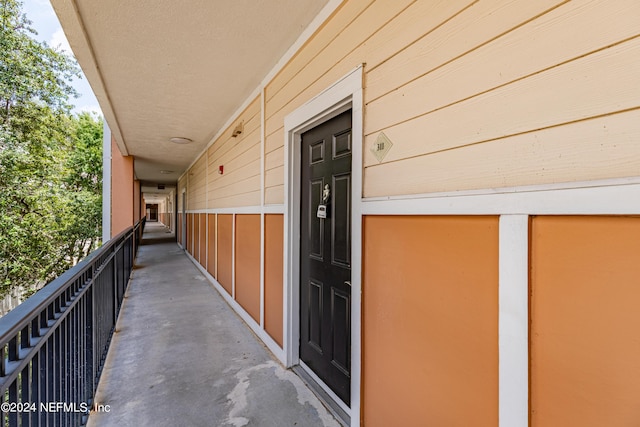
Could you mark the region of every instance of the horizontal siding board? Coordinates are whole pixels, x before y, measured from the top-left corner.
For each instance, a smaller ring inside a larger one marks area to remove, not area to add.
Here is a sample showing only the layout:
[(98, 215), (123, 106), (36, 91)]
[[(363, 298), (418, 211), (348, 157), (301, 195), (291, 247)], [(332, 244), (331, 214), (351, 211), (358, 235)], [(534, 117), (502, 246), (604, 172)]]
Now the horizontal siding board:
[[(452, 106), (384, 130), (394, 144), (384, 161), (388, 162), (422, 155), (541, 129), (633, 108), (640, 106), (640, 86), (637, 79), (640, 74), (640, 37), (571, 62)], [(368, 148), (365, 152), (365, 167), (378, 163)], [(365, 138), (365, 147), (369, 147), (374, 143), (377, 133)]]
[(344, 2), (304, 45), (288, 63), (269, 83), (266, 87), (265, 92), (266, 100), (269, 101), (285, 87), (291, 79), (292, 79), (316, 57), (324, 51), (351, 23), (355, 19), (375, 1), (373, 0), (351, 0)]
[(204, 209), (206, 206), (206, 156), (202, 155), (196, 162), (189, 173), (190, 179), (191, 202), (190, 209)]
[(250, 127), (245, 127), (242, 134), (236, 138), (230, 137), (221, 144), (222, 148), (220, 148), (216, 151), (209, 151), (208, 158), (209, 164), (217, 163), (221, 160), (234, 157), (237, 153), (238, 148), (241, 150), (248, 145), (259, 142), (260, 138), (260, 126), (252, 126)]
[(249, 206), (255, 206), (260, 205), (260, 191), (253, 191), (255, 192), (250, 192), (231, 196), (210, 201), (209, 209), (224, 208), (233, 208)]
[(267, 170), (265, 174), (265, 187), (271, 187), (279, 185), (284, 184), (284, 168), (285, 167), (281, 166), (274, 169)]
[(244, 122), (245, 129), (253, 129), (260, 126), (260, 97), (256, 97), (238, 117), (217, 139), (211, 146), (208, 151), (210, 156), (225, 146), (223, 142), (228, 141), (232, 139), (231, 135), (236, 126), (242, 122)]
[(365, 103), (397, 88), (471, 51), (540, 14), (567, 1), (565, 0), (541, 0), (533, 2), (529, 0), (492, 0), (478, 2), (391, 59), (366, 75), (367, 89), (365, 93)]
[(421, 39), (459, 13), (478, 2), (478, 0), (444, 0), (432, 1), (416, 1), (412, 3), (396, 17), (365, 42), (367, 54), (367, 68), (371, 70)]
[(375, 197), (393, 195), (505, 187), (626, 177), (640, 175), (640, 151), (637, 146), (640, 139), (640, 108), (632, 111), (574, 123), (454, 150), (445, 151), (432, 155), (417, 157), (407, 160), (365, 168), (365, 197)]
[(239, 194), (256, 191), (259, 191), (260, 185), (260, 175), (252, 175), (247, 177), (239, 177), (233, 180), (233, 184), (216, 188), (209, 191), (209, 199), (210, 201), (231, 196), (235, 194)]
[(265, 188), (265, 204), (270, 205), (279, 205), (284, 203), (284, 185), (277, 185), (279, 186), (269, 187)]
[[(277, 111), (286, 106), (290, 100), (302, 93), (312, 84), (323, 76), (331, 68), (331, 64), (339, 62), (367, 40), (376, 31), (387, 23), (397, 14), (415, 0), (377, 0), (359, 16), (342, 32), (318, 55), (314, 58), (294, 76), (288, 81), (286, 87), (267, 101), (273, 111)], [(268, 134), (271, 129), (267, 128)]]
[[(260, 158), (260, 143), (259, 139), (245, 140), (244, 143), (238, 145), (234, 151), (219, 159), (210, 165), (210, 175), (209, 180), (214, 183), (217, 180), (223, 179), (227, 176), (227, 172), (231, 172), (255, 161)], [(224, 165), (224, 174), (220, 175), (218, 172), (218, 165)], [(259, 172), (259, 167), (256, 171)]]
[[(607, 47), (639, 34), (640, 2), (632, 0), (619, 0), (614, 8), (610, 0), (601, 0), (597, 2), (576, 1), (566, 4), (439, 69), (407, 84), (367, 105), (367, 134), (396, 124), (412, 117), (416, 117), (450, 104), (473, 96), (527, 76)], [(388, 73), (388, 79), (395, 80), (398, 76)], [(615, 25), (601, 25), (601, 22), (615, 22)], [(367, 88), (368, 97), (371, 91)]]
[(284, 145), (275, 150), (270, 152), (266, 154), (265, 159), (265, 169), (268, 170), (284, 165)]
[(284, 122), (282, 122), (281, 126), (272, 133), (266, 136), (265, 141), (265, 152), (268, 153), (273, 151), (284, 146)]
[(266, 134), (269, 135), (274, 131), (281, 127), (285, 116), (311, 98), (321, 92), (349, 71), (365, 61), (365, 50), (364, 42), (373, 34), (386, 24), (397, 14), (410, 4), (412, 0), (379, 0), (368, 8), (319, 55), (315, 58), (289, 82), (285, 88), (267, 102)]

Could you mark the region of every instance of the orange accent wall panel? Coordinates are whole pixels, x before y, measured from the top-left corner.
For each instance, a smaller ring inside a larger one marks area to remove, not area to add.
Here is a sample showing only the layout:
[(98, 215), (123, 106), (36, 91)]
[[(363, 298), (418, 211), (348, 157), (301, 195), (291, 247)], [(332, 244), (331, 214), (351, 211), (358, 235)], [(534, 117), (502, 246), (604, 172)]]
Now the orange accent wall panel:
[(208, 214), (208, 223), (207, 230), (208, 228), (207, 243), (208, 248), (207, 257), (207, 270), (212, 277), (216, 277), (215, 269), (216, 257), (216, 214)]
[(186, 226), (187, 230), (186, 245), (187, 252), (188, 252), (193, 255), (192, 238), (192, 222), (193, 214), (188, 213), (186, 214), (187, 218), (187, 222)]
[(600, 217), (540, 216), (532, 220), (531, 257), (531, 426), (536, 427), (576, 426), (585, 427), (627, 427), (640, 425), (640, 341), (639, 337), (640, 315), (640, 218), (624, 217)]
[(268, 334), (282, 347), (283, 345), (283, 232), (284, 220), (282, 214), (269, 214), (265, 216), (265, 286), (264, 284), (265, 302), (264, 327)]
[(236, 283), (235, 290), (235, 298), (238, 302), (251, 316), (256, 322), (260, 323), (260, 226), (260, 215), (250, 214), (245, 214), (241, 215), (236, 215), (236, 239), (235, 241), (236, 265), (235, 279)]
[(199, 214), (199, 255), (198, 260), (202, 266), (206, 268), (207, 256), (206, 247), (207, 241), (206, 232), (207, 234), (206, 220), (207, 214)]
[(365, 426), (455, 426), (498, 427), (498, 217), (428, 216), (368, 216), (364, 218), (363, 275), (363, 416)]
[(114, 139), (112, 137), (111, 184), (111, 238), (117, 235), (134, 224), (134, 162), (132, 156), (122, 156)]
[(218, 275), (216, 279), (231, 296), (233, 292), (232, 275), (232, 269), (233, 215), (228, 214), (218, 215), (217, 251), (217, 269)]
[(199, 244), (200, 240), (200, 235), (199, 228), (200, 222), (199, 220), (200, 214), (195, 213), (193, 219), (193, 228), (194, 226), (193, 234), (194, 238), (193, 239), (193, 255), (195, 259), (199, 262), (200, 258)]

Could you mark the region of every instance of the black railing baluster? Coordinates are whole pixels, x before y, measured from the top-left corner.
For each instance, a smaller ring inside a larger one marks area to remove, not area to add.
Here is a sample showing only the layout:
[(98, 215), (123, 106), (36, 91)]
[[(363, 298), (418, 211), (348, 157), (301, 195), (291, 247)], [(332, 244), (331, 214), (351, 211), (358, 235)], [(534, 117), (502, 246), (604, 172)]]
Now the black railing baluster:
[[(40, 371), (40, 392), (39, 403), (46, 404), (48, 393), (48, 344), (46, 341), (39, 351)], [(43, 411), (39, 411), (40, 426), (46, 426), (47, 414)]]
[[(21, 374), (20, 386), (19, 395), (20, 393), (19, 401), (24, 404), (30, 405), (31, 401), (31, 386), (32, 382), (31, 377), (31, 367), (29, 363), (22, 371)], [(21, 411), (19, 415), (21, 427), (29, 427), (30, 421), (29, 411)]]
[[(9, 387), (8, 402), (19, 402), (18, 397), (18, 381), (12, 383)], [(9, 416), (8, 419), (10, 427), (18, 426), (18, 412), (14, 410), (9, 412)]]

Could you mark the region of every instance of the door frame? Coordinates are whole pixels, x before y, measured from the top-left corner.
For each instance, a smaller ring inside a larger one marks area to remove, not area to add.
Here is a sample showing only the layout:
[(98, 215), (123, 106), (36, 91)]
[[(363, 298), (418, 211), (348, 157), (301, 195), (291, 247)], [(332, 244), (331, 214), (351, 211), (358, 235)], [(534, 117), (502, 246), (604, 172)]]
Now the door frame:
[[(363, 66), (360, 65), (321, 93), (289, 114), (285, 117), (284, 166), (285, 177), (284, 188), (284, 288), (284, 322), (283, 326), (285, 365), (291, 367), (300, 364), (299, 353), (300, 325), (299, 309), (300, 221), (301, 135), (306, 131), (315, 127), (345, 111), (352, 109), (352, 164), (351, 261), (351, 408), (341, 405), (351, 419), (351, 426), (358, 426), (360, 421), (361, 337), (361, 285), (362, 219), (363, 117)], [(329, 388), (321, 382), (319, 383), (338, 404), (342, 403)]]

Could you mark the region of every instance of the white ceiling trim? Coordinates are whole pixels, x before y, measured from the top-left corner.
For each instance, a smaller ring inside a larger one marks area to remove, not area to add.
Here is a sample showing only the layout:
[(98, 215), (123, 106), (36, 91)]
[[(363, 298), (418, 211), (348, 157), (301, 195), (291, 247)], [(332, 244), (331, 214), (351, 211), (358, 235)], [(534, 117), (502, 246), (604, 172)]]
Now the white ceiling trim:
[(64, 32), (73, 51), (85, 50), (90, 57), (90, 61), (82, 63), (86, 66), (83, 69), (89, 83), (94, 82), (95, 88), (91, 87), (97, 97), (103, 113), (118, 147), (123, 156), (128, 156), (128, 152), (112, 103), (105, 85), (104, 80), (97, 61), (92, 42), (89, 37), (85, 26), (77, 5), (76, 0), (63, 0), (51, 3), (63, 28), (78, 28), (80, 32)]

